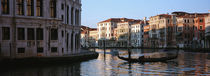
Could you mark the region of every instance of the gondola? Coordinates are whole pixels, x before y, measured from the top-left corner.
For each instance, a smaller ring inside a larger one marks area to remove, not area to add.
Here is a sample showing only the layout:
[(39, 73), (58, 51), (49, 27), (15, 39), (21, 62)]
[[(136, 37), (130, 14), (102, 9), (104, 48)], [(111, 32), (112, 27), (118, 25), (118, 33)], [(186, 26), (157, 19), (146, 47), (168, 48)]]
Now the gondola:
[(142, 56), (137, 59), (133, 58), (129, 58), (121, 57), (118, 55), (118, 58), (129, 62), (165, 62), (169, 60), (176, 59), (178, 56), (178, 51), (177, 54), (174, 56), (168, 57), (154, 58), (144, 58), (144, 56)]

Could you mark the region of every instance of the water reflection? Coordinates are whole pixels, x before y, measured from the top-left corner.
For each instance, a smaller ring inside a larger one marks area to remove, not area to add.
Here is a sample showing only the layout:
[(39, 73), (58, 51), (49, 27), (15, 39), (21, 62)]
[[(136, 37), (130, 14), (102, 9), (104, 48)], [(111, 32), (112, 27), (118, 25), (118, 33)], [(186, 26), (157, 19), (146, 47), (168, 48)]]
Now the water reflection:
[(80, 74), (80, 65), (70, 64), (72, 65), (53, 65), (47, 66), (49, 65), (41, 66), (32, 66), (34, 65), (30, 66), (18, 67), (19, 66), (12, 67), (6, 68), (8, 67), (0, 68), (1, 69), (0, 76), (79, 76)]
[[(196, 53), (180, 51), (179, 53), (179, 57), (177, 59), (167, 62), (142, 63), (129, 63), (125, 61), (118, 59), (117, 54), (119, 53), (121, 56), (128, 57), (128, 50), (126, 49), (107, 49), (104, 53), (104, 50), (96, 49), (97, 52), (99, 52), (99, 57), (96, 59), (91, 60), (82, 62), (81, 63), (67, 64), (69, 65), (63, 64), (44, 66), (30, 66), (18, 68), (19, 67), (5, 68), (0, 68), (0, 76), (81, 76), (132, 76), (143, 76), (147, 75), (170, 76), (181, 76), (190, 75), (188, 76), (194, 75), (198, 76), (203, 75), (209, 76), (210, 74), (210, 54), (206, 53)], [(159, 50), (143, 49), (145, 50), (139, 49), (132, 49), (131, 52), (131, 57), (133, 58), (137, 58), (140, 56), (148, 56), (153, 57), (173, 55), (177, 50), (173, 50), (167, 51)]]

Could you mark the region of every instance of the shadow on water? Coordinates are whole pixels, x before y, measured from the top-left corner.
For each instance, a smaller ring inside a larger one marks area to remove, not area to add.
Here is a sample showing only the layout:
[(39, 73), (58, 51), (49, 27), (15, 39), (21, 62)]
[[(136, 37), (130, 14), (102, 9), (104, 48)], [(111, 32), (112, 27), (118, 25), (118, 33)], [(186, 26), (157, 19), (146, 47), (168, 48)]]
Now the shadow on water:
[(37, 65), (31, 64), (31, 66), (27, 65), (28, 66), (5, 66), (0, 68), (0, 76), (79, 76), (80, 74), (80, 65), (77, 65), (81, 63), (75, 63), (73, 64), (59, 64), (61, 65), (57, 64), (55, 65), (56, 64), (50, 65), (52, 64), (44, 65)]
[[(51, 64), (36, 66), (32, 64), (28, 66), (20, 66), (10, 67), (6, 66), (4, 67), (0, 67), (0, 76), (142, 76), (146, 75), (148, 76), (153, 75), (158, 76), (156, 75), (167, 76), (193, 76), (191, 75), (200, 76), (200, 75), (209, 76), (210, 74), (210, 54), (208, 53), (196, 53), (180, 51), (179, 53), (179, 57), (177, 59), (165, 62), (156, 62), (136, 63), (129, 63), (118, 58), (118, 56), (117, 58), (118, 51), (121, 56), (127, 57), (129, 56), (128, 49), (106, 49), (104, 52), (104, 49), (96, 49), (96, 50), (99, 54), (98, 58), (92, 60), (69, 64), (63, 64), (49, 65)], [(144, 55), (146, 56), (157, 57), (165, 56), (174, 54), (176, 50), (171, 50), (167, 51), (159, 50), (143, 49), (145, 50), (139, 49), (131, 49), (130, 56), (130, 57), (135, 58), (137, 58)]]

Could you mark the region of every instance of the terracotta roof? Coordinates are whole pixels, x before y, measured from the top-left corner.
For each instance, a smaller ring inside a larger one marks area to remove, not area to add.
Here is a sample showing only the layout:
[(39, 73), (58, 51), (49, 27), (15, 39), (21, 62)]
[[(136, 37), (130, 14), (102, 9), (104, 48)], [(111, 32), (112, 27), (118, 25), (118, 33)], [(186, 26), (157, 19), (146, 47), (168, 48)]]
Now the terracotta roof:
[(157, 15), (162, 17), (171, 18), (172, 16), (173, 15), (166, 14), (159, 14), (161, 15)]
[(98, 29), (96, 28), (90, 28), (89, 31), (96, 31)]
[(141, 24), (142, 22), (143, 21), (139, 22), (133, 24), (131, 25)]
[(124, 18), (112, 18), (105, 20), (98, 23), (111, 22), (126, 22), (137, 21), (141, 21), (139, 20), (132, 19)]
[(180, 12), (172, 12), (172, 14), (174, 14), (178, 17), (182, 17), (186, 18), (191, 17), (203, 17), (208, 15), (210, 13), (194, 13)]

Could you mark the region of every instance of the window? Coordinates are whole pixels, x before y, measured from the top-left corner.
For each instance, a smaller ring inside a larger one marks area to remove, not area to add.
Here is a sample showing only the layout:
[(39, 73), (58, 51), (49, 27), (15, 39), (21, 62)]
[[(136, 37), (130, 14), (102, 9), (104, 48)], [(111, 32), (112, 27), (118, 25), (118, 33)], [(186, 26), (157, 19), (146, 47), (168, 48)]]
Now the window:
[(57, 51), (57, 47), (51, 47), (51, 51), (52, 53), (56, 53)]
[(16, 0), (17, 2), (17, 14), (20, 15), (24, 15), (24, 0)]
[(64, 15), (61, 15), (62, 21), (64, 21)]
[(204, 29), (203, 28), (202, 24), (201, 26), (200, 24), (200, 30)]
[(35, 38), (35, 34), (33, 33), (35, 33), (33, 28), (28, 28), (27, 31), (27, 39), (30, 40), (34, 40)]
[(169, 25), (170, 21), (168, 18), (168, 23)]
[(51, 29), (51, 40), (57, 40), (58, 38), (58, 33), (57, 29)]
[(69, 6), (67, 6), (67, 12), (66, 10), (67, 16), (67, 24), (69, 24)]
[(33, 6), (34, 2), (33, 0), (27, 0), (27, 16), (33, 16), (34, 14), (34, 4)]
[(25, 32), (24, 28), (18, 28), (18, 40), (25, 40)]
[(9, 14), (9, 0), (1, 0), (2, 12), (2, 14)]
[(64, 53), (64, 48), (62, 48), (62, 53)]
[(38, 49), (37, 47), (37, 53), (43, 53), (44, 49), (43, 51), (43, 47), (39, 47)]
[(69, 33), (67, 33), (66, 39), (68, 40), (66, 42), (67, 52), (69, 48)]
[[(75, 13), (75, 24), (78, 25), (79, 23), (79, 10), (76, 10)], [(108, 25), (108, 23), (105, 24)]]
[(200, 19), (200, 22), (203, 22), (203, 19)]
[(36, 15), (39, 16), (43, 16), (42, 13), (43, 8), (42, 10), (43, 7), (43, 0), (37, 0), (36, 5)]
[(25, 53), (25, 48), (18, 48), (18, 53)]
[(64, 10), (64, 4), (62, 2), (61, 7), (61, 9)]
[(56, 18), (56, 0), (50, 0), (50, 14), (51, 18)]
[(2, 27), (2, 40), (10, 40), (10, 28), (8, 27)]
[(73, 38), (74, 34), (72, 32), (71, 37), (71, 51), (73, 51), (73, 43), (74, 39)]
[(74, 8), (72, 6), (71, 11), (71, 23), (73, 26), (74, 17), (74, 13), (73, 15)]
[(43, 29), (41, 28), (37, 28), (36, 31), (36, 39), (39, 40), (43, 40)]

